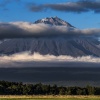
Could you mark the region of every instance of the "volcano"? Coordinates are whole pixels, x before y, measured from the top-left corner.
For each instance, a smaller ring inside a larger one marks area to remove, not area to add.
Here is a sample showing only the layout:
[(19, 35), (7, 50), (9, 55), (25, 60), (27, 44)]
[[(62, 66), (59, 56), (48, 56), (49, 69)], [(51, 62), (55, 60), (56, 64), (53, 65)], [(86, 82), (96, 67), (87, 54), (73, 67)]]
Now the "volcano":
[[(29, 54), (35, 54), (33, 53), (37, 52), (42, 55), (48, 55), (46, 54), (57, 56), (62, 55), (66, 55), (75, 57), (82, 56), (87, 56), (91, 55), (93, 56), (100, 57), (100, 41), (96, 40), (98, 39), (86, 37), (85, 38), (83, 37), (62, 37), (58, 36), (56, 37), (44, 37), (34, 38), (36, 37), (28, 38), (18, 38), (8, 39), (4, 39), (0, 41), (0, 55), (11, 55), (13, 54), (27, 51), (31, 53)], [(74, 26), (67, 22), (57, 17), (49, 17), (51, 18), (46, 18), (35, 21), (33, 24), (43, 24), (53, 26), (67, 26), (65, 27), (70, 28), (74, 30), (75, 28)]]

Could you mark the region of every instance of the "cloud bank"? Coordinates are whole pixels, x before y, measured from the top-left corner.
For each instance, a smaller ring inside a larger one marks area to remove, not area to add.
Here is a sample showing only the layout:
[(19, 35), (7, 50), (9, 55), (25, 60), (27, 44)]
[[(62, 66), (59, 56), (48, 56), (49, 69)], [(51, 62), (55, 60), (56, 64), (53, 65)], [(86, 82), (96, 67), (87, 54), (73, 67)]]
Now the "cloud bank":
[(0, 39), (9, 38), (23, 38), (28, 37), (26, 38), (31, 37), (43, 37), (48, 36), (46, 37), (55, 36), (84, 36), (82, 35), (87, 36), (100, 36), (100, 29), (85, 29), (81, 30), (76, 28), (64, 26), (60, 26), (45, 24), (35, 24), (27, 22), (10, 22), (8, 23), (0, 23)]
[(12, 67), (20, 67), (31, 66), (35, 67), (35, 65), (36, 65), (41, 66), (41, 64), (39, 65), (39, 63), (36, 64), (36, 62), (41, 62), (45, 65), (45, 63), (52, 62), (50, 63), (55, 63), (59, 62), (57, 63), (62, 63), (67, 62), (65, 63), (71, 62), (80, 63), (78, 62), (83, 63), (93, 63), (100, 64), (100, 58), (93, 57), (91, 56), (87, 56), (79, 57), (75, 58), (70, 56), (64, 55), (66, 56), (60, 55), (62, 56), (58, 56), (48, 55), (50, 54), (46, 55), (40, 55), (39, 53), (35, 53), (32, 55), (31, 56), (29, 52), (22, 52), (24, 53), (15, 54), (8, 56), (4, 55), (0, 56), (0, 67), (6, 67), (4, 66), (9, 67), (7, 66)]
[(80, 0), (76, 2), (71, 2), (61, 3), (51, 4), (47, 4), (37, 5), (35, 4), (31, 5), (33, 4), (28, 4), (28, 9), (33, 12), (37, 12), (47, 10), (45, 9), (50, 9), (58, 11), (71, 12), (79, 13), (93, 11), (95, 13), (100, 13), (100, 1), (98, 0)]

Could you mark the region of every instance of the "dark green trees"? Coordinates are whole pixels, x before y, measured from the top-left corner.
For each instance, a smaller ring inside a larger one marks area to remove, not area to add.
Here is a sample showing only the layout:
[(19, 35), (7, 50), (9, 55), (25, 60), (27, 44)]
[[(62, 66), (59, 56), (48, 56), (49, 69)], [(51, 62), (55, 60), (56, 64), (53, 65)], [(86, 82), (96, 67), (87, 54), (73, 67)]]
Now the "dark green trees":
[(59, 87), (56, 85), (50, 86), (52, 85), (45, 85), (40, 83), (38, 84), (33, 85), (35, 84), (24, 84), (21, 82), (14, 82), (0, 81), (0, 95), (100, 95), (100, 87), (97, 87), (87, 86), (83, 88), (81, 87), (69, 87), (59, 86)]

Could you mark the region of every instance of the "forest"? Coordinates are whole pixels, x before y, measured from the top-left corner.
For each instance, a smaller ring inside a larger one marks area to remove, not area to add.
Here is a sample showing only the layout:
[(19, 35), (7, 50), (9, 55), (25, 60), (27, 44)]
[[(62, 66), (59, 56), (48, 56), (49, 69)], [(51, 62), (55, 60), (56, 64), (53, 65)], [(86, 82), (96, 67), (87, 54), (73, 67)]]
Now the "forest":
[(47, 85), (39, 83), (37, 84), (28, 84), (27, 82), (27, 84), (20, 82), (12, 82), (4, 81), (0, 81), (0, 95), (100, 95), (100, 87), (95, 87), (87, 85), (86, 87), (67, 87), (63, 86), (51, 85)]

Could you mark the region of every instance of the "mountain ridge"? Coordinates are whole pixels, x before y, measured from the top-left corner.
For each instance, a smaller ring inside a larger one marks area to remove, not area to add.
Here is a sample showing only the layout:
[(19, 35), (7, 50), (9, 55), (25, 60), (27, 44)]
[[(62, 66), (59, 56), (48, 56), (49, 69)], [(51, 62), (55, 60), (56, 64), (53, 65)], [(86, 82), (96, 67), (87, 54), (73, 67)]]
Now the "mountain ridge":
[(40, 19), (34, 22), (36, 24), (42, 23), (47, 24), (59, 26), (64, 26), (71, 27), (75, 27), (73, 26), (69, 23), (61, 19), (56, 16), (54, 17), (49, 17), (42, 19)]

